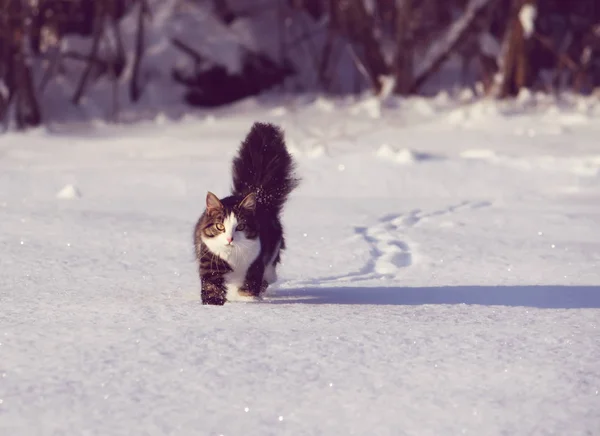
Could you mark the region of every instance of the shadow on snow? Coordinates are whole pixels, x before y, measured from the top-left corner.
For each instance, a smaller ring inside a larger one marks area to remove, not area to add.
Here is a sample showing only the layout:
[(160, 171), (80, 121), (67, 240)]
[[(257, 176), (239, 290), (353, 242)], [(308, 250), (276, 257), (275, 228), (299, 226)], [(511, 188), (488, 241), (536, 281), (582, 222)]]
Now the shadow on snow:
[(600, 308), (600, 286), (567, 286), (549, 285), (547, 286), (459, 286), (437, 287), (349, 287), (280, 289), (264, 301), (273, 304), (329, 304), (352, 305), (393, 305), (462, 304), (500, 306), (519, 306), (555, 309)]

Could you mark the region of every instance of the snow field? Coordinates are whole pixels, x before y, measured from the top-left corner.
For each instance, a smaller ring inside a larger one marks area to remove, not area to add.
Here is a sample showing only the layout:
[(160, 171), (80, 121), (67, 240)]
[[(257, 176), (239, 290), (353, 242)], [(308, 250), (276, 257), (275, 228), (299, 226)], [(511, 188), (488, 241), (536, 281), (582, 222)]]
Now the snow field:
[[(60, 125), (23, 134), (9, 133), (0, 137), (0, 434), (196, 435), (401, 434), (595, 434), (600, 426), (600, 384), (598, 327), (600, 323), (600, 200), (597, 104), (585, 98), (556, 102), (534, 94), (508, 104), (457, 101), (451, 94), (434, 98), (385, 101), (341, 99), (250, 100), (225, 110), (126, 126), (81, 127)], [(288, 246), (275, 288), (263, 302), (201, 307), (191, 234), (208, 189), (222, 196), (228, 192), (230, 158), (254, 120), (274, 121), (284, 127), (304, 180), (286, 208), (284, 218)]]

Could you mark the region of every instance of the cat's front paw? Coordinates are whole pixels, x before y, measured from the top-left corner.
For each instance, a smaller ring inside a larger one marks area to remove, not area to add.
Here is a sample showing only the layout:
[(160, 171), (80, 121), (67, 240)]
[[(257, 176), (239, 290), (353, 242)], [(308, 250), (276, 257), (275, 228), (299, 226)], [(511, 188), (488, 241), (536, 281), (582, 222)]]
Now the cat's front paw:
[(259, 293), (253, 292), (253, 291), (246, 287), (245, 287), (238, 289), (238, 294), (242, 297), (257, 297), (261, 294)]
[(202, 298), (202, 305), (217, 305), (221, 306), (225, 304), (226, 300), (225, 298), (219, 297), (205, 297), (207, 298)]
[(241, 287), (238, 291), (238, 295), (245, 297), (260, 297), (266, 290), (269, 284), (263, 280), (260, 287), (256, 286), (245, 285)]

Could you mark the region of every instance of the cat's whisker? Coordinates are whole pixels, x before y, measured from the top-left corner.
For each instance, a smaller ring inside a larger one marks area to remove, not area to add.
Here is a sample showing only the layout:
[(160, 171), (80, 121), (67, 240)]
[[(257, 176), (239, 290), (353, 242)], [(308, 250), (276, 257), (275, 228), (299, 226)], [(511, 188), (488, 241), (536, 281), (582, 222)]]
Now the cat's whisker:
[(248, 256), (245, 251), (246, 250), (240, 250), (239, 255), (240, 260), (245, 263), (247, 261), (248, 257)]
[(239, 253), (239, 249), (238, 245), (234, 245), (232, 251), (233, 258), (233, 262), (234, 264), (238, 264)]

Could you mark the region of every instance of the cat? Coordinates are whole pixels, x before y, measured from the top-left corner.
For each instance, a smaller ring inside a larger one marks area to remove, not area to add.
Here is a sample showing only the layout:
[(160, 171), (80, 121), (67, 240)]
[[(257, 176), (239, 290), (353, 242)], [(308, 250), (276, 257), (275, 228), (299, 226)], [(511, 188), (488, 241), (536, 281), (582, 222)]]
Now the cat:
[(231, 195), (221, 199), (211, 192), (207, 192), (205, 209), (194, 227), (194, 243), (201, 284), (201, 300), (203, 305), (224, 305), (227, 301), (242, 300), (253, 300), (263, 295), (269, 286), (277, 280), (276, 268), (281, 260), (281, 251), (286, 248), (280, 215), (289, 195), (301, 182), (295, 174), (296, 164), (287, 149), (282, 129), (274, 124), (255, 122), (244, 140), (232, 162), (232, 184)]

